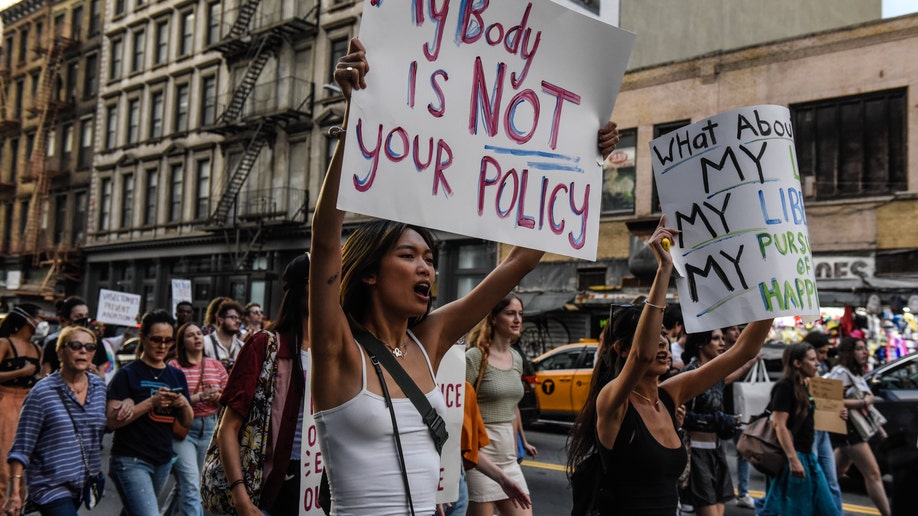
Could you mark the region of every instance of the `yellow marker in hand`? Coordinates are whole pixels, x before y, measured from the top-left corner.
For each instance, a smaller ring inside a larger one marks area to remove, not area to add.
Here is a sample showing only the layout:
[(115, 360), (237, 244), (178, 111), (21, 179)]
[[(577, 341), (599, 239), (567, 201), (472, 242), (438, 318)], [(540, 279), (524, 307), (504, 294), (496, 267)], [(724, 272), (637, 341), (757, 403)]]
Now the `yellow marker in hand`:
[(671, 241), (667, 238), (663, 238), (661, 241), (661, 245), (664, 250), (668, 252), (670, 249), (671, 245)]

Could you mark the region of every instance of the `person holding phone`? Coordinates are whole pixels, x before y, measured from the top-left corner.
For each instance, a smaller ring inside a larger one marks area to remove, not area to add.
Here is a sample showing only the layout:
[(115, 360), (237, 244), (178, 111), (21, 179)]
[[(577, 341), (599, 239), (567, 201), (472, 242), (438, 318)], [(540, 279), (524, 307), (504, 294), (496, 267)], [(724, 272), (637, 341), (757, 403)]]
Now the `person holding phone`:
[(156, 516), (160, 514), (157, 500), (171, 469), (174, 454), (172, 432), (173, 424), (176, 420), (186, 428), (190, 428), (194, 417), (185, 376), (181, 371), (165, 363), (165, 358), (175, 342), (173, 317), (164, 310), (156, 310), (144, 315), (141, 321), (140, 336), (142, 353), (140, 358), (124, 367), (114, 376), (108, 390), (106, 411), (108, 428), (115, 430), (110, 459), (109, 475), (117, 490), (125, 512), (131, 516)]

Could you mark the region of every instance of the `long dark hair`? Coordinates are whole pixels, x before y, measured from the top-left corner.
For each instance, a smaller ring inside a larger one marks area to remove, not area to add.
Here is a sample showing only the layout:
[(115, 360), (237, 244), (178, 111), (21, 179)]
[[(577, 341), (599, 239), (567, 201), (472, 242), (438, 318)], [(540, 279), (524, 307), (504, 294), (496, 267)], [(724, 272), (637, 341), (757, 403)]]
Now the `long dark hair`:
[[(643, 306), (638, 305), (613, 305), (610, 309), (610, 314), (598, 352), (598, 358), (595, 362), (588, 398), (570, 431), (568, 442), (568, 476), (574, 471), (577, 465), (589, 456), (597, 446), (596, 434), (597, 422), (596, 400), (601, 389), (619, 375), (625, 363), (624, 355), (631, 349)], [(619, 348), (619, 353), (613, 348), (616, 343)]]
[[(383, 256), (396, 244), (404, 231), (410, 229), (418, 233), (434, 253), (434, 270), (437, 266), (436, 244), (432, 235), (427, 229), (417, 226), (385, 220), (379, 220), (362, 225), (349, 236), (342, 248), (342, 271), (340, 297), (343, 310), (347, 315), (358, 321), (362, 320), (369, 307), (368, 285), (362, 280), (371, 275), (378, 273)], [(425, 314), (409, 320), (409, 327), (416, 325), (426, 317), (432, 307), (430, 299)]]
[(707, 331), (687, 334), (685, 342), (684, 350), (681, 356), (683, 363), (687, 364), (694, 358), (698, 356), (701, 348), (710, 343), (713, 337), (713, 330), (709, 330)]
[(22, 303), (15, 307), (0, 324), (0, 338), (7, 338), (16, 333), (25, 326), (32, 324), (38, 324), (31, 322), (42, 312), (39, 306), (29, 303)]
[(309, 318), (308, 301), (309, 270), (311, 257), (307, 252), (294, 258), (286, 267), (283, 274), (284, 294), (277, 317), (264, 329), (274, 332), (288, 332), (294, 335), (295, 348), (299, 348), (303, 339), (303, 322)]
[(866, 343), (864, 339), (847, 336), (842, 338), (837, 348), (838, 356), (838, 364), (848, 369), (853, 375), (862, 376), (865, 371), (863, 365), (859, 364), (855, 358), (854, 351), (858, 342), (862, 342)]
[(787, 346), (784, 351), (782, 356), (783, 372), (782, 379), (789, 379), (793, 386), (795, 405), (794, 415), (799, 419), (805, 417), (809, 410), (809, 393), (806, 386), (805, 378), (800, 372), (799, 368), (794, 365), (795, 361), (803, 361), (809, 351), (814, 349), (812, 345), (806, 342), (802, 342)]
[(180, 326), (176, 332), (176, 342), (175, 346), (177, 362), (184, 368), (188, 368), (192, 366), (188, 359), (188, 352), (184, 341), (185, 335), (189, 328), (193, 326), (200, 328), (195, 322), (189, 322)]

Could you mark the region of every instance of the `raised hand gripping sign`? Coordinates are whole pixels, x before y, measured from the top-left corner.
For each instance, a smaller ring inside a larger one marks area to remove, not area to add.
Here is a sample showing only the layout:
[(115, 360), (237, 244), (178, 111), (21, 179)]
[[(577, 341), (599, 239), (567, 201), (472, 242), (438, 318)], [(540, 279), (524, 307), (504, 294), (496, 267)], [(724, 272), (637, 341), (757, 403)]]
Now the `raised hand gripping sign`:
[(682, 230), (671, 250), (678, 277), (676, 281), (687, 332), (696, 332), (779, 316), (803, 315), (819, 316), (819, 307), (802, 190), (797, 165), (789, 110), (784, 106), (762, 105), (734, 110), (705, 119), (662, 136), (650, 142), (654, 174), (667, 226)]
[(371, 66), (367, 89), (354, 92), (338, 204), (340, 209), (592, 260), (596, 257), (602, 178), (596, 143), (597, 128), (608, 119), (633, 46), (634, 35), (551, 2), (427, 0), (395, 1), (365, 0), (360, 36)]

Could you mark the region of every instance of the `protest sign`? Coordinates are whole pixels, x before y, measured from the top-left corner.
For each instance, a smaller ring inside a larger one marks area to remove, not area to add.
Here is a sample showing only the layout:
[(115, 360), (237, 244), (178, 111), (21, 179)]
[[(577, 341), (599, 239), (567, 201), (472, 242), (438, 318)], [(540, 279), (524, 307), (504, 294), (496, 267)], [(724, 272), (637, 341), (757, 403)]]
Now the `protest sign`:
[(843, 385), (841, 380), (826, 379), (817, 376), (810, 379), (809, 391), (814, 400), (815, 405), (814, 418), (815, 429), (841, 434), (847, 434), (846, 422), (840, 418), (841, 411), (844, 407)]
[(608, 121), (633, 45), (634, 35), (551, 2), (389, 1), (365, 0), (360, 36), (371, 68), (367, 78), (368, 89), (353, 92), (338, 204), (338, 209), (594, 260), (596, 255), (602, 183), (602, 171), (596, 143), (597, 129)]
[(446, 403), (447, 413), (443, 415), (449, 436), (442, 449), (441, 456), (440, 479), (437, 496), (437, 503), (450, 503), (458, 500), (458, 495), (460, 471), (462, 467), (460, 446), (461, 430), (464, 417), (465, 373), (465, 351), (463, 345), (455, 345), (444, 355), (437, 373), (436, 381), (442, 392)]
[(137, 320), (140, 310), (141, 296), (136, 294), (100, 289), (96, 320), (103, 323), (124, 326), (137, 326)]
[(324, 515), (325, 513), (319, 503), (319, 497), (321, 478), (324, 471), (324, 464), (322, 460), (322, 455), (318, 441), (317, 430), (314, 415), (314, 407), (311, 392), (311, 373), (312, 365), (311, 354), (303, 359), (305, 388), (303, 398), (303, 415), (301, 441), (301, 447), (300, 516)]
[(185, 301), (192, 302), (191, 281), (187, 279), (171, 279), (172, 299), (172, 314), (176, 313), (176, 308), (179, 302)]
[(686, 331), (697, 332), (774, 317), (798, 315), (820, 315), (802, 191), (798, 172), (789, 110), (783, 106), (761, 105), (729, 111), (671, 132), (650, 142), (654, 174), (667, 226), (681, 231), (671, 248)]

